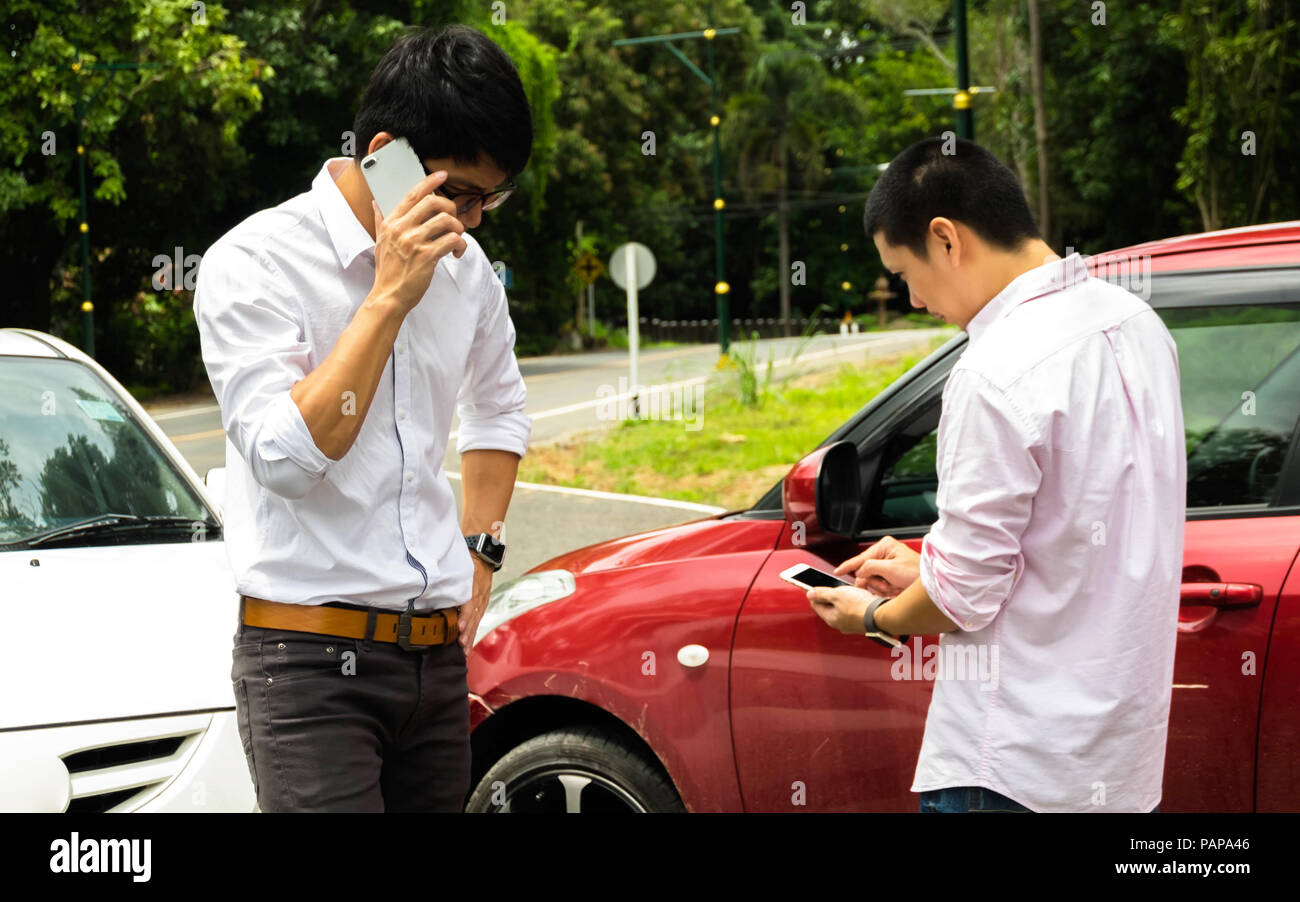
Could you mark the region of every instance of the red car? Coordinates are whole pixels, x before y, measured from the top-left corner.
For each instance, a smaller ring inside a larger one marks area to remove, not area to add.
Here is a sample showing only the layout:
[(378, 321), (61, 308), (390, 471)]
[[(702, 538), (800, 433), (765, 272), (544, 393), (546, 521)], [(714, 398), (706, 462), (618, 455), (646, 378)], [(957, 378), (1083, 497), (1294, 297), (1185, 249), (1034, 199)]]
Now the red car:
[[(607, 542), (559, 556), (494, 592), (469, 669), (473, 764), (471, 811), (916, 811), (919, 797), (910, 790), (933, 683), (878, 644), (831, 630), (812, 612), (804, 594), (777, 576), (798, 562), (828, 570), (888, 533), (917, 548), (936, 516), (935, 442), (944, 379), (966, 345), (962, 332), (865, 406), (749, 509)], [(1300, 221), (1155, 241), (1088, 260), (1095, 274), (1120, 281), (1155, 307), (1178, 343), (1188, 450), (1187, 518), (1181, 611), (1161, 812), (1300, 811), (1300, 571), (1295, 566), (1300, 534)], [(938, 639), (914, 638), (913, 654)]]

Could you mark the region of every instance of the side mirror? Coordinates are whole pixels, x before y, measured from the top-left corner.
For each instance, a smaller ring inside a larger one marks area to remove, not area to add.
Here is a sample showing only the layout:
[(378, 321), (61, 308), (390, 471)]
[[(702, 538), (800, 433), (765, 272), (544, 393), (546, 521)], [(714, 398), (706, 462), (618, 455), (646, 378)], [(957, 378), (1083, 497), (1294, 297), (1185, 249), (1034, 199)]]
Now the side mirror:
[(798, 462), (786, 477), (783, 484), (783, 511), (787, 523), (803, 522), (804, 527), (803, 537), (808, 545), (821, 538), (855, 536), (862, 508), (860, 472), (856, 446), (852, 442), (842, 441), (817, 449)]
[(219, 467), (208, 470), (204, 478), (204, 484), (208, 491), (209, 498), (217, 507), (220, 514), (224, 505), (226, 486), (226, 467)]

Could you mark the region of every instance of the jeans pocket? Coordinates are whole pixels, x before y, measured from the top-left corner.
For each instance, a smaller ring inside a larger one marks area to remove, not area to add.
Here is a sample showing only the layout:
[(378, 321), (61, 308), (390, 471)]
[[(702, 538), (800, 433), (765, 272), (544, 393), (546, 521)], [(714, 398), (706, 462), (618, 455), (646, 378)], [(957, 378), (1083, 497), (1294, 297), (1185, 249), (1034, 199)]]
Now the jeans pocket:
[(288, 683), (311, 677), (355, 674), (357, 658), (357, 640), (308, 633), (267, 631), (262, 640), (262, 665), (269, 685)]

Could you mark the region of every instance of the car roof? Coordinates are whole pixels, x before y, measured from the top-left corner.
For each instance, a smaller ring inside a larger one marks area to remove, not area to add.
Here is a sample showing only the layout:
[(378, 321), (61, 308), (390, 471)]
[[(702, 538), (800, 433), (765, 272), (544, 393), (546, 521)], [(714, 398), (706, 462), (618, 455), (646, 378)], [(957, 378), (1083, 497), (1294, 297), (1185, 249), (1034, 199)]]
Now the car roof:
[(1186, 271), (1216, 268), (1239, 268), (1255, 266), (1295, 265), (1300, 262), (1300, 220), (1183, 235), (1141, 243), (1088, 258), (1088, 265), (1093, 268), (1117, 259), (1131, 259), (1135, 257), (1150, 257), (1152, 272)]
[(62, 358), (67, 356), (51, 342), (44, 340), (37, 332), (14, 328), (0, 328), (0, 356), (16, 356)]

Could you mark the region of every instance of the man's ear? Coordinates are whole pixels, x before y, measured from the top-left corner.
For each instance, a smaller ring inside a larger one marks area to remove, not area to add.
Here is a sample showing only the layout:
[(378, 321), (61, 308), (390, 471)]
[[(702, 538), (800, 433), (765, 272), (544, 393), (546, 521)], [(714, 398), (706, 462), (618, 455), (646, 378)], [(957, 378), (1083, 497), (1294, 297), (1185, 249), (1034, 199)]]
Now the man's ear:
[(960, 256), (960, 240), (955, 223), (946, 217), (936, 217), (930, 221), (930, 233), (940, 243), (944, 244), (944, 252), (947, 257), (954, 258), (950, 262), (957, 263), (954, 254)]
[(372, 154), (385, 145), (395, 139), (392, 134), (384, 131), (380, 131), (372, 138), (366, 154)]

